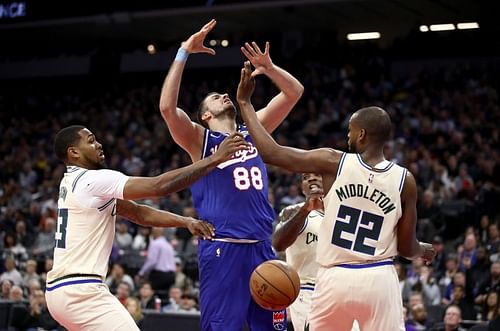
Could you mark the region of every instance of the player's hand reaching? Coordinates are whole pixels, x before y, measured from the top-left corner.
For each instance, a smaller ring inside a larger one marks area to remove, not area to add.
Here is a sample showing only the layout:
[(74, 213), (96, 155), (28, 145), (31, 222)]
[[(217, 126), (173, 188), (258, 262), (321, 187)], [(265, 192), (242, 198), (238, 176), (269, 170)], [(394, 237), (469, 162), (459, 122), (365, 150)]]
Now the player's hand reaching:
[(308, 211), (316, 210), (320, 210), (324, 209), (323, 200), (324, 193), (323, 190), (321, 186), (315, 184), (311, 184), (310, 188), (310, 192), (308, 198), (306, 199), (305, 206), (306, 207)]
[(434, 259), (436, 255), (436, 252), (432, 244), (420, 242), (420, 244), (422, 252), (421, 257), (424, 261), (427, 264), (431, 264)]
[(212, 239), (215, 235), (215, 230), (212, 224), (199, 220), (192, 218), (190, 218), (190, 222), (189, 222), (187, 227), (190, 232), (195, 236), (198, 236), (203, 238), (204, 239)]
[(247, 150), (251, 148), (250, 144), (246, 141), (241, 133), (233, 133), (227, 137), (219, 146), (216, 152), (211, 156), (216, 158), (218, 164), (231, 159), (237, 151), (242, 150)]
[(247, 102), (249, 103), (252, 95), (255, 88), (255, 80), (252, 75), (252, 71), (251, 66), (249, 61), (245, 61), (244, 66), (241, 70), (240, 80), (237, 91), (237, 103)]
[(186, 41), (182, 42), (181, 47), (185, 49), (188, 53), (207, 53), (215, 56), (215, 50), (207, 47), (203, 45), (205, 39), (208, 33), (214, 28), (217, 22), (213, 19), (203, 26), (200, 30), (189, 37)]
[(245, 42), (245, 46), (240, 48), (243, 53), (255, 68), (255, 69), (252, 73), (252, 77), (261, 74), (265, 74), (268, 70), (272, 69), (274, 65), (270, 57), (269, 50), (269, 46), (270, 48), (269, 42), (266, 42), (264, 52), (261, 51), (255, 41), (250, 44)]

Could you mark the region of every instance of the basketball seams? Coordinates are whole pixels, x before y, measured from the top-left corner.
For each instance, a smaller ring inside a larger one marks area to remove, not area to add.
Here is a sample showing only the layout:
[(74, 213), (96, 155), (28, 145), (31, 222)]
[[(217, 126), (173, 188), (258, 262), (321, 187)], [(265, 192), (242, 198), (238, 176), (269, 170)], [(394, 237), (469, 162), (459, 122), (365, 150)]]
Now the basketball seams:
[[(292, 299), (285, 293), (283, 292), (272, 284), (258, 272), (258, 270), (253, 271), (263, 280), (270, 286), (285, 297), (287, 298), (289, 303), (291, 303)], [(259, 298), (261, 298), (260, 295)], [(294, 290), (295, 292), (295, 287)]]
[(297, 297), (298, 294), (300, 289), (300, 283), (299, 285), (299, 289), (296, 288), (294, 283), (288, 273), (288, 270), (284, 268), (279, 264), (274, 262), (269, 262), (269, 264), (281, 270), (286, 276), (289, 280), (292, 285), (294, 292), (294, 297)]

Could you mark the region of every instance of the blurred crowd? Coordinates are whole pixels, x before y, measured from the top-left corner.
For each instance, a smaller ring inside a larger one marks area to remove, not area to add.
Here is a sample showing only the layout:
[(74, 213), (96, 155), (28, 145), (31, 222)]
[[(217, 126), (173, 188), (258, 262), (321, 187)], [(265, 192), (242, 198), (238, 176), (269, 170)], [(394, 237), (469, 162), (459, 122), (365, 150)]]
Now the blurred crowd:
[[(295, 74), (305, 86), (304, 96), (274, 135), (279, 143), (308, 149), (323, 146), (347, 150), (347, 126), (350, 113), (364, 105), (378, 105), (390, 112), (394, 125), (394, 138), (385, 151), (388, 158), (408, 168), (416, 177), (419, 191), (418, 212), (418, 239), (434, 243), (439, 253), (433, 265), (397, 260), (397, 268), (407, 315), (407, 330), (461, 330), (483, 321), (498, 321), (500, 285), (500, 127), (499, 87), (494, 72), (465, 65), (401, 75), (391, 74), (383, 60), (375, 58), (360, 64), (333, 66), (318, 62), (303, 62)], [(0, 94), (0, 236), (1, 258), (0, 270), (1, 298), (22, 302), (14, 321), (19, 329), (42, 327), (48, 330), (58, 327), (47, 312), (43, 296), (46, 272), (51, 268), (57, 217), (58, 184), (66, 168), (56, 159), (52, 149), (54, 134), (64, 126), (78, 123), (88, 127), (103, 145), (109, 167), (131, 175), (151, 176), (190, 163), (188, 157), (172, 140), (158, 110), (161, 77), (155, 75), (135, 83), (133, 78), (125, 77), (111, 86), (97, 85), (89, 91), (87, 82), (77, 82), (71, 87), (54, 81), (43, 86), (18, 86)], [(196, 312), (198, 308), (197, 240), (185, 229), (158, 230), (139, 227), (118, 217), (115, 242), (106, 283), (140, 324), (143, 309), (163, 311)], [(210, 91), (229, 92), (234, 98), (240, 70), (189, 70), (181, 87), (180, 106), (194, 114), (202, 97)], [(269, 166), (270, 189), (269, 198), (277, 213), (284, 206), (302, 201), (297, 175)], [(161, 284), (148, 276), (155, 261), (148, 261), (150, 245), (157, 240), (164, 241), (173, 266), (171, 281)], [(161, 199), (143, 201), (148, 204), (183, 215), (197, 217), (187, 190)], [(265, 78), (259, 78), (253, 100), (256, 108), (264, 106), (277, 91)]]

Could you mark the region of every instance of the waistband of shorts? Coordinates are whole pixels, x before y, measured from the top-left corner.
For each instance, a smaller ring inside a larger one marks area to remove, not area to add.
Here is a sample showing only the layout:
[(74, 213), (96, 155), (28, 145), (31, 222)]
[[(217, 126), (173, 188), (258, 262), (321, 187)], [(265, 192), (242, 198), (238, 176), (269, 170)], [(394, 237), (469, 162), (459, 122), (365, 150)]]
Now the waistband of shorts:
[(300, 290), (313, 291), (315, 287), (315, 283), (310, 281), (308, 281), (300, 284)]
[(246, 239), (228, 238), (215, 238), (211, 240), (213, 241), (226, 242), (230, 243), (247, 244), (252, 244), (261, 242), (263, 240), (250, 239)]
[(391, 259), (388, 259), (377, 261), (363, 263), (351, 264), (342, 264), (334, 265), (334, 267), (338, 267), (350, 269), (362, 269), (375, 267), (389, 265), (394, 265), (394, 261), (391, 257)]
[(94, 274), (70, 274), (63, 276), (47, 282), (46, 287), (46, 291), (52, 291), (56, 289), (64, 286), (80, 284), (97, 283), (102, 283), (103, 279), (100, 275)]

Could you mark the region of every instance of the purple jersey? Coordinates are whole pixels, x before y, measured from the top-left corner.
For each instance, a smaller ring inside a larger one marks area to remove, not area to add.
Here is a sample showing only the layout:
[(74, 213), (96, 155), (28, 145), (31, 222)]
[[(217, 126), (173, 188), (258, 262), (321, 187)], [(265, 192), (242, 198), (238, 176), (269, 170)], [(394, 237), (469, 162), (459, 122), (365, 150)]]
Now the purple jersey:
[[(216, 237), (223, 238), (269, 240), (272, 233), (272, 226), (275, 216), (274, 211), (268, 201), (268, 180), (266, 168), (245, 126), (240, 125), (237, 130), (244, 135), (246, 141), (253, 145), (251, 149), (237, 152), (232, 159), (218, 165), (215, 169), (192, 185), (191, 189), (194, 205), (200, 218), (213, 224), (216, 229)], [(214, 153), (228, 134), (205, 129), (202, 153), (202, 159)]]

